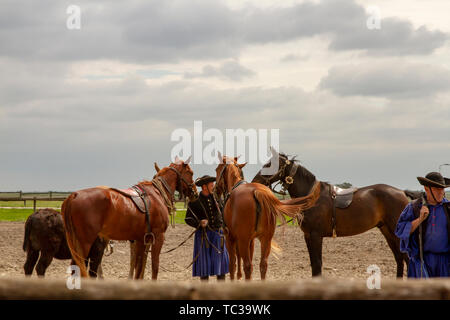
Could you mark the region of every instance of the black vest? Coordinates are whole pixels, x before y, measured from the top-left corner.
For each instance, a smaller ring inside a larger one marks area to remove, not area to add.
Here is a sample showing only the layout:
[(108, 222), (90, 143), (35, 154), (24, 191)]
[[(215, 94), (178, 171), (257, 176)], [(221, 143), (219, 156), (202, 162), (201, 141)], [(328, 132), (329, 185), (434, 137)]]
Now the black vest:
[(200, 220), (207, 219), (209, 227), (215, 230), (217, 230), (223, 227), (223, 218), (222, 214), (217, 207), (216, 203), (212, 195), (206, 196), (200, 193), (198, 199), (189, 203), (186, 213), (185, 222), (189, 225), (195, 228), (199, 227)]

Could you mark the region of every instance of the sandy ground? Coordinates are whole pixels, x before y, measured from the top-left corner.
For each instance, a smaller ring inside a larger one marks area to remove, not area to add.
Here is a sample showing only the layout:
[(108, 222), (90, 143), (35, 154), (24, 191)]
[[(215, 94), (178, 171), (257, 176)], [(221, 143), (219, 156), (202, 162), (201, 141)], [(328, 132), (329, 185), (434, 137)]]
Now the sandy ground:
[[(378, 229), (373, 229), (365, 233), (352, 237), (334, 238), (324, 238), (323, 255), (323, 277), (328, 278), (345, 278), (368, 279), (367, 269), (369, 265), (376, 264), (381, 270), (381, 278), (395, 279), (396, 265), (392, 254), (386, 242)], [(277, 229), (274, 239), (282, 250), (281, 256), (277, 260), (272, 254), (269, 258), (269, 264), (267, 276), (267, 280), (311, 278), (311, 271), (308, 253), (302, 231), (297, 227), (287, 226)], [(27, 256), (22, 250), (24, 227), (24, 222), (0, 222), (0, 276), (14, 276), (23, 275), (23, 265)], [(199, 280), (192, 278), (191, 268), (186, 269), (192, 260), (193, 237), (186, 244), (170, 253), (160, 255), (160, 261), (159, 280)], [(129, 267), (129, 244), (122, 242), (115, 242), (113, 255), (103, 258), (103, 268), (105, 278), (115, 279), (128, 277)], [(176, 246), (184, 240), (194, 230), (187, 225), (176, 225), (175, 229), (169, 226), (166, 234), (166, 238), (163, 248), (163, 252)], [(66, 278), (66, 270), (70, 260), (59, 260), (55, 259), (47, 270), (46, 276), (50, 278)], [(260, 245), (256, 240), (255, 251), (253, 279), (260, 280), (259, 269)], [(149, 258), (146, 271), (145, 279), (151, 279), (150, 262)]]

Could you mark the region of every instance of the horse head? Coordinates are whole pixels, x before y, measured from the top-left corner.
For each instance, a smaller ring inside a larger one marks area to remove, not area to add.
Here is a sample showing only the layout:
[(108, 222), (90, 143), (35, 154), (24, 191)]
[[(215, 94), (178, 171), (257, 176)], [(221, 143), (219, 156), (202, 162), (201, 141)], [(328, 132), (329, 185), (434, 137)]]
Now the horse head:
[(191, 199), (194, 199), (198, 197), (198, 192), (195, 186), (193, 178), (194, 173), (189, 164), (191, 159), (191, 157), (184, 161), (182, 161), (177, 155), (174, 162), (169, 165), (169, 169), (173, 170), (177, 175), (177, 185), (176, 189), (180, 192), (179, 193)]
[(216, 169), (216, 183), (214, 189), (214, 191), (218, 197), (219, 196), (226, 194), (231, 187), (233, 187), (233, 181), (238, 181), (244, 179), (242, 168), (247, 164), (246, 162), (241, 164), (237, 163), (239, 156), (233, 158), (225, 156), (222, 156), (220, 152), (218, 152), (219, 163)]
[(290, 159), (287, 155), (282, 153), (278, 153), (273, 147), (270, 148), (272, 156), (269, 160), (262, 168), (269, 168), (272, 163), (278, 163), (278, 167), (276, 172), (271, 175), (262, 174), (262, 170), (258, 171), (252, 181), (254, 183), (259, 183), (270, 187), (274, 183), (279, 181), (283, 184), (293, 184), (293, 176), (296, 170), (299, 166), (296, 162), (295, 157)]

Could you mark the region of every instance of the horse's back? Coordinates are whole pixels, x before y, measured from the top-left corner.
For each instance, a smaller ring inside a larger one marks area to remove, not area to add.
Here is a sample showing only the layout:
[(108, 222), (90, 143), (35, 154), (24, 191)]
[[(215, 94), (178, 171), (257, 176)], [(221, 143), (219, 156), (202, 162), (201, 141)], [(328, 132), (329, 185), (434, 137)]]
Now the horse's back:
[(400, 214), (409, 202), (409, 200), (404, 191), (391, 185), (383, 184), (376, 184), (360, 188), (355, 194), (355, 199), (359, 200), (368, 205), (379, 208), (383, 216), (382, 220), (387, 221), (394, 221), (396, 222)]
[(409, 201), (404, 191), (400, 189), (390, 185), (384, 184), (373, 184), (375, 185), (366, 186), (358, 189), (356, 193), (357, 196), (359, 191), (359, 193), (361, 193), (365, 191), (371, 191), (374, 195), (378, 197), (392, 200), (393, 199), (397, 199), (397, 200), (407, 204)]

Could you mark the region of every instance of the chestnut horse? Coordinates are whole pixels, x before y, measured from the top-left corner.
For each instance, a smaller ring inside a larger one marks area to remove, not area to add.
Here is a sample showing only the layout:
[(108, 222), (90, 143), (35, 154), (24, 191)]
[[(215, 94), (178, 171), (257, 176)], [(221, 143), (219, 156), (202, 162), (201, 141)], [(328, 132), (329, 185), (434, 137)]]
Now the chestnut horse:
[(266, 278), (267, 262), (271, 249), (272, 239), (276, 228), (277, 216), (284, 221), (283, 214), (293, 218), (301, 215), (301, 211), (314, 205), (320, 193), (320, 187), (318, 183), (311, 195), (302, 198), (285, 201), (280, 201), (269, 188), (257, 183), (244, 183), (242, 169), (246, 164), (237, 164), (237, 158), (222, 157), (219, 152), (220, 163), (216, 169), (216, 180), (215, 193), (217, 197), (225, 196), (224, 215), (226, 243), (230, 258), (230, 279), (234, 280), (237, 257), (238, 267), (237, 279), (242, 277), (239, 259), (243, 259), (244, 265), (245, 279), (250, 281), (253, 268), (252, 264), (254, 248), (254, 239), (258, 238), (261, 244), (261, 251), (260, 270), (261, 280)]
[[(74, 192), (63, 202), (62, 209), (66, 230), (66, 238), (73, 257), (80, 269), (81, 276), (86, 277), (85, 260), (93, 243), (98, 236), (108, 239), (119, 240), (134, 240), (136, 244), (136, 268), (135, 279), (143, 278), (144, 272), (144, 261), (146, 243), (145, 236), (149, 235), (145, 215), (141, 213), (130, 198), (115, 190), (107, 187), (95, 187)], [(193, 182), (193, 172), (188, 164), (189, 160), (183, 162), (177, 157), (174, 162), (159, 171), (155, 176), (154, 180), (140, 182), (137, 186), (147, 194), (150, 200), (149, 217), (153, 243), (151, 252), (152, 264), (152, 279), (157, 280), (159, 265), (159, 257), (164, 240), (164, 235), (169, 223), (169, 210), (164, 198), (172, 200), (176, 189), (188, 197), (197, 197), (197, 191)], [(164, 185), (163, 195), (155, 185), (155, 178)]]
[[(409, 201), (404, 191), (385, 184), (378, 184), (359, 188), (353, 195), (353, 201), (347, 208), (343, 209), (336, 208), (335, 232), (338, 237), (357, 235), (375, 227), (381, 231), (394, 255), (397, 265), (397, 277), (403, 277), (404, 266), (403, 262), (408, 260), (406, 254), (401, 253), (399, 240), (394, 233), (399, 216)], [(332, 186), (325, 182), (320, 182), (322, 190), (316, 206), (305, 211), (301, 226), (309, 253), (312, 270), (312, 276), (320, 276), (322, 271), (322, 247), (323, 237), (329, 237), (333, 235), (332, 221), (333, 209)], [(315, 176), (305, 168), (301, 166), (295, 158), (290, 159), (285, 155), (272, 149), (272, 157), (278, 157), (279, 163), (278, 171), (273, 176), (266, 176), (258, 172), (252, 181), (269, 186), (276, 182), (280, 181), (292, 197), (298, 197), (308, 194), (313, 186), (317, 181)], [(264, 167), (270, 166), (268, 162)]]

